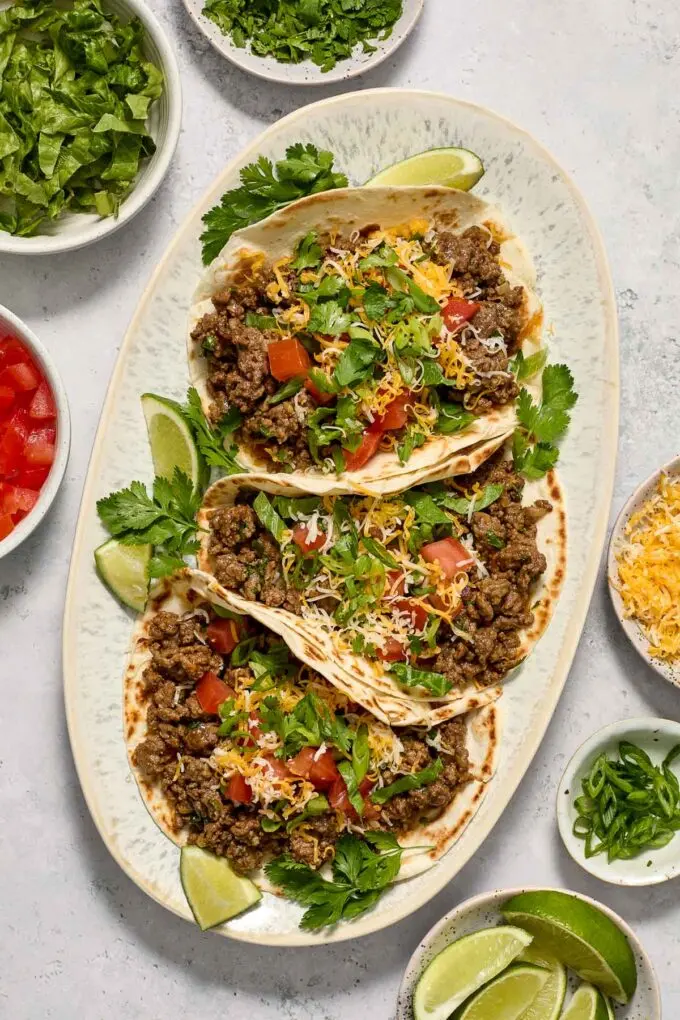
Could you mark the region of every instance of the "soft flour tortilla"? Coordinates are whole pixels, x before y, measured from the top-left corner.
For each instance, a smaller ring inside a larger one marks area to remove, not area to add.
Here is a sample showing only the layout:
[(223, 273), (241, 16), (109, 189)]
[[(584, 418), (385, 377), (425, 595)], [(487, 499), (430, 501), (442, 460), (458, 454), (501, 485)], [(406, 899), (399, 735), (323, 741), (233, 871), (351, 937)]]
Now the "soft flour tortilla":
[[(238, 287), (244, 267), (263, 254), (270, 264), (292, 253), (299, 240), (309, 232), (350, 234), (353, 230), (376, 224), (383, 228), (392, 228), (415, 218), (425, 218), (439, 228), (460, 232), (474, 225), (492, 224), (496, 235), (506, 238), (501, 244), (501, 256), (510, 285), (523, 285), (526, 295), (527, 334), (522, 347), (526, 356), (540, 348), (541, 307), (535, 292), (535, 271), (526, 247), (513, 235), (496, 208), (468, 193), (440, 186), (385, 188), (348, 188), (307, 197), (254, 225), (235, 233), (205, 274), (194, 295), (188, 330), (188, 353), (190, 377), (208, 414), (212, 401), (208, 391), (208, 364), (200, 345), (191, 339), (192, 331), (203, 316), (213, 311), (212, 295), (230, 287)], [(365, 468), (335, 476), (312, 470), (283, 474), (270, 471), (267, 462), (256, 458), (250, 450), (241, 445), (238, 458), (245, 470), (267, 473), (293, 481), (314, 479), (316, 493), (376, 492), (385, 494), (403, 490), (405, 476), (409, 485), (468, 472), (493, 453), (516, 426), (514, 404), (493, 409), (475, 420), (469, 428), (450, 436), (435, 435), (412, 455), (404, 468), (394, 452), (379, 452)]]
[[(199, 572), (187, 569), (171, 578), (163, 579), (152, 592), (146, 611), (139, 619), (134, 632), (132, 647), (124, 681), (124, 729), (130, 767), (138, 784), (143, 801), (155, 822), (170, 839), (180, 847), (187, 841), (187, 829), (178, 825), (174, 811), (159, 787), (146, 781), (133, 763), (133, 751), (146, 737), (147, 700), (144, 694), (143, 673), (150, 661), (150, 623), (159, 611), (174, 612), (181, 615), (190, 611), (196, 604), (207, 600), (224, 608), (231, 608), (226, 601), (211, 591), (210, 579)], [(441, 817), (422, 826), (400, 839), (403, 846), (426, 848), (404, 856), (398, 880), (409, 878), (433, 866), (458, 839), (479, 808), (488, 783), (495, 773), (499, 742), (499, 718), (496, 706), (491, 705), (469, 713), (467, 741), (472, 779), (457, 795)], [(262, 870), (249, 875), (262, 890), (276, 892)]]
[[(416, 688), (405, 689), (381, 662), (373, 662), (340, 646), (338, 635), (326, 631), (313, 621), (304, 619), (284, 609), (267, 607), (247, 600), (223, 587), (213, 578), (209, 589), (219, 595), (236, 611), (251, 615), (283, 638), (297, 657), (306, 662), (378, 717), (392, 725), (433, 725), (490, 703), (500, 696), (502, 688), (497, 686), (478, 689), (474, 684), (436, 699), (426, 692), (418, 693)], [(566, 561), (566, 519), (563, 494), (555, 473), (551, 472), (541, 480), (527, 483), (524, 490), (524, 503), (529, 504), (538, 499), (549, 499), (554, 509), (538, 523), (538, 547), (547, 558), (547, 569), (536, 586), (533, 604), (534, 623), (521, 634), (521, 656), (526, 657), (548, 624), (564, 580)], [(297, 477), (297, 484), (270, 476), (250, 474), (220, 479), (208, 491), (197, 520), (203, 529), (198, 557), (199, 567), (207, 574), (212, 574), (212, 563), (208, 552), (210, 515), (219, 507), (232, 505), (241, 489), (261, 490), (270, 494), (294, 497), (309, 495), (317, 491), (314, 480)]]

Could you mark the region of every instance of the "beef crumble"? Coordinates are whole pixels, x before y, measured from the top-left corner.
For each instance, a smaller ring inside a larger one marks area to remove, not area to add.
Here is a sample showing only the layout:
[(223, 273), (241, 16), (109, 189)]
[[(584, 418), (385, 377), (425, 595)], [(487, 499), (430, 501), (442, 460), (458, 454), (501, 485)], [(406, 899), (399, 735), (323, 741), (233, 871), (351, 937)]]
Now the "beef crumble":
[[(232, 683), (249, 671), (232, 669), (203, 643), (207, 606), (202, 606), (200, 614), (181, 618), (173, 613), (159, 612), (151, 624), (150, 662), (144, 673), (144, 688), (147, 694), (147, 735), (133, 753), (133, 761), (144, 780), (160, 787), (174, 813), (176, 830), (187, 829), (189, 842), (228, 859), (236, 871), (243, 873), (258, 869), (268, 860), (287, 851), (297, 860), (316, 868), (334, 857), (335, 845), (344, 830), (343, 817), (332, 809), (288, 831), (265, 832), (261, 824), (262, 812), (253, 804), (234, 803), (227, 795), (224, 779), (212, 764), (211, 753), (219, 740), (214, 716), (204, 713), (193, 690), (198, 678), (186, 664), (198, 664), (208, 653), (210, 669)], [(438, 751), (425, 741), (425, 733), (412, 728), (405, 730), (403, 759), (385, 782), (405, 773), (423, 770), (439, 753), (444, 766), (440, 778), (428, 787), (397, 796), (375, 812), (369, 824), (371, 828), (405, 833), (424, 820), (437, 817), (451, 802), (462, 785), (469, 780), (465, 742), (465, 724), (462, 719), (441, 725)]]
[[(281, 312), (294, 302), (302, 284), (295, 270), (282, 270), (291, 297), (274, 304), (267, 295), (269, 285), (278, 281), (271, 269), (265, 269), (255, 282), (216, 294), (213, 298), (214, 311), (205, 315), (193, 329), (192, 338), (206, 356), (208, 368), (207, 386), (211, 401), (210, 417), (218, 421), (230, 407), (238, 408), (243, 418), (235, 436), (256, 459), (279, 470), (306, 470), (316, 465), (308, 443), (308, 419), (318, 404), (305, 389), (273, 404), (271, 400), (281, 386), (269, 372), (268, 345), (282, 337), (276, 329), (268, 329), (264, 317), (271, 319), (274, 308)], [(456, 335), (474, 378), (462, 391), (447, 386), (445, 399), (459, 401), (479, 415), (516, 399), (518, 388), (508, 360), (520, 346), (523, 326), (526, 318), (526, 298), (523, 286), (512, 287), (504, 275), (500, 259), (500, 247), (487, 229), (474, 225), (460, 234), (439, 230), (424, 248), (432, 259), (449, 267), (457, 290), (479, 305), (476, 315)], [(350, 251), (358, 243), (343, 237), (335, 243)], [(331, 455), (330, 447), (321, 446), (317, 454), (321, 460)], [(322, 245), (329, 246), (330, 238), (323, 238)], [(498, 338), (499, 342), (488, 344), (489, 339)]]

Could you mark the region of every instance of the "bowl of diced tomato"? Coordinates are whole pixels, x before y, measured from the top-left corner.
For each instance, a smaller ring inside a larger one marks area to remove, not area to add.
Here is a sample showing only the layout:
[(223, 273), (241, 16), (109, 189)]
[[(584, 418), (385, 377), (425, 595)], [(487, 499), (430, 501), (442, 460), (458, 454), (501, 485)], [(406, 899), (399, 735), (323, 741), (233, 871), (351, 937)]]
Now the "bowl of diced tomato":
[(70, 447), (70, 423), (66, 394), (51, 358), (31, 330), (7, 309), (0, 305), (0, 558), (12, 551), (31, 533), (44, 517), (54, 498), (64, 475)]

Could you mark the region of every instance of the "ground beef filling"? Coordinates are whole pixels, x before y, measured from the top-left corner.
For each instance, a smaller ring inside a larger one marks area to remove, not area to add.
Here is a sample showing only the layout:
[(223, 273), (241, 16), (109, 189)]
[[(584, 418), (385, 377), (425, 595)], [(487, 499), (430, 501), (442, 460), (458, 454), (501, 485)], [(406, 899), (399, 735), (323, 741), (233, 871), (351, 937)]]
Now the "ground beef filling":
[[(307, 443), (307, 420), (317, 405), (305, 390), (273, 405), (269, 402), (281, 385), (270, 374), (267, 350), (269, 343), (280, 338), (278, 332), (247, 324), (248, 313), (271, 317), (273, 307), (265, 295), (269, 279), (263, 278), (259, 283), (216, 294), (213, 298), (214, 311), (202, 317), (191, 334), (208, 361), (208, 390), (212, 400), (211, 415), (217, 421), (231, 407), (237, 407), (244, 419), (235, 436), (257, 458), (282, 469), (306, 469), (315, 465)], [(459, 341), (476, 378), (464, 392), (447, 388), (446, 398), (462, 401), (479, 415), (515, 399), (519, 392), (508, 360), (520, 345), (525, 313), (524, 288), (509, 286), (499, 262), (500, 247), (488, 230), (474, 226), (458, 235), (443, 231), (435, 235), (431, 245), (432, 258), (452, 268), (452, 278), (465, 294), (481, 305), (469, 325), (460, 331)], [(484, 341), (499, 335), (506, 346), (499, 349), (485, 345)], [(287, 281), (292, 293), (300, 286), (296, 274), (290, 271)], [(343, 247), (352, 248), (350, 240), (342, 240)]]
[[(457, 395), (455, 390), (449, 390), (450, 399), (465, 398), (466, 404), (477, 413), (487, 412), (493, 407), (511, 402), (517, 397), (519, 390), (509, 366), (509, 359), (521, 345), (521, 336), (526, 316), (524, 290), (521, 286), (513, 287), (507, 282), (499, 261), (500, 247), (488, 230), (474, 226), (458, 235), (447, 232), (438, 233), (433, 242), (436, 254), (441, 262), (452, 265), (452, 276), (467, 297), (480, 305), (479, 309), (470, 321), (470, 325), (460, 330), (459, 341), (466, 357), (477, 377), (464, 393)], [(482, 341), (501, 336), (505, 349), (493, 350)]]
[[(199, 639), (203, 622), (199, 617), (181, 618), (172, 613), (159, 611), (151, 625), (151, 661), (143, 675), (147, 704), (147, 736), (133, 752), (133, 762), (144, 780), (160, 787), (174, 812), (177, 831), (188, 828), (188, 841), (226, 858), (238, 872), (245, 873), (260, 868), (268, 859), (288, 851), (298, 860), (316, 868), (333, 857), (336, 842), (345, 829), (343, 816), (332, 810), (291, 831), (263, 832), (257, 806), (231, 802), (225, 794), (225, 782), (211, 764), (211, 753), (219, 741), (215, 717), (204, 714), (194, 692), (194, 685), (206, 669), (221, 674), (226, 683), (235, 683), (237, 670), (232, 670)], [(451, 803), (461, 785), (469, 781), (465, 721), (458, 718), (434, 730), (436, 749), (425, 741), (426, 732), (410, 729), (403, 731), (404, 754), (398, 770), (386, 778), (387, 783), (403, 773), (423, 770), (438, 753), (445, 765), (439, 778), (428, 787), (393, 797), (369, 825), (401, 834), (438, 815)]]
[(532, 588), (546, 568), (546, 559), (537, 546), (537, 522), (553, 509), (549, 502), (540, 500), (530, 506), (521, 506), (524, 481), (513, 471), (512, 462), (495, 455), (468, 480), (464, 475), (454, 481), (465, 486), (472, 478), (482, 486), (495, 483), (504, 484), (503, 495), (487, 509), (473, 514), (470, 524), (477, 550), (488, 570), (488, 577), (473, 579), (462, 593), (464, 609), (455, 621), (457, 631), (466, 633), (467, 639), (456, 637), (443, 646), (431, 668), (443, 674), (456, 688), (472, 684), (487, 686), (501, 682), (507, 674), (521, 660), (520, 631), (533, 624)]

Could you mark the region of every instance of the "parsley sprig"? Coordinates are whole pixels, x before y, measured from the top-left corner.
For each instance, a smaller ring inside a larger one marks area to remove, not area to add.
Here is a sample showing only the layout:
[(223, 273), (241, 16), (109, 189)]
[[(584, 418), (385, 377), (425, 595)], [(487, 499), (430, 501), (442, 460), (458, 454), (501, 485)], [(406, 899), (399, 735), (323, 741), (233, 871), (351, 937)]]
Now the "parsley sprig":
[(154, 481), (151, 496), (142, 482), (134, 481), (126, 488), (113, 493), (97, 502), (97, 511), (102, 522), (112, 535), (124, 544), (137, 545), (152, 544), (155, 548), (148, 570), (150, 578), (162, 577), (186, 566), (183, 557), (196, 552), (199, 544), (196, 538), (196, 515), (201, 503), (201, 493), (195, 489), (191, 480), (177, 467), (172, 479), (157, 477)]
[(307, 907), (300, 924), (303, 929), (312, 930), (333, 925), (342, 920), (348, 920), (358, 916), (373, 906), (385, 890), (395, 879), (400, 869), (404, 849), (390, 832), (365, 832), (363, 840), (346, 834), (338, 841), (332, 868), (333, 881), (327, 880), (307, 865), (286, 854), (270, 862), (265, 868), (268, 878), (290, 898)]
[(304, 196), (348, 186), (346, 175), (333, 170), (334, 156), (330, 151), (320, 150), (313, 144), (296, 143), (286, 149), (286, 158), (275, 163), (263, 156), (240, 171), (241, 186), (226, 193), (219, 204), (210, 210), (203, 218), (205, 229), (201, 236), (203, 262), (207, 265), (214, 260), (235, 231), (265, 218), (279, 209)]
[(534, 402), (529, 392), (524, 387), (520, 392), (516, 404), (519, 424), (513, 438), (513, 457), (515, 469), (530, 479), (539, 479), (556, 464), (559, 454), (557, 443), (565, 434), (570, 422), (570, 410), (577, 401), (572, 373), (565, 364), (547, 365), (542, 376), (542, 400), (540, 404)]

